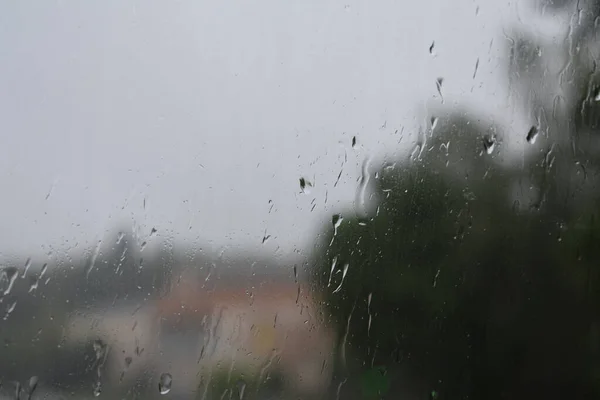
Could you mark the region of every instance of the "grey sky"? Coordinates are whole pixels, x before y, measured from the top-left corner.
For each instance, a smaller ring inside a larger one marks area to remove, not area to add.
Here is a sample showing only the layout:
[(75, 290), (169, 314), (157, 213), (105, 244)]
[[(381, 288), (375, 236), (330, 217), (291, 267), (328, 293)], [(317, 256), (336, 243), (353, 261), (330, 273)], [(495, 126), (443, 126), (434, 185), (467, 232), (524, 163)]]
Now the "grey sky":
[[(491, 110), (505, 103), (502, 27), (511, 24), (517, 14), (517, 6), (491, 0), (435, 1), (246, 1), (130, 2), (116, 1), (14, 1), (0, 4), (0, 181), (2, 185), (0, 259), (11, 254), (40, 254), (50, 248), (89, 247), (105, 233), (124, 225), (134, 225), (142, 236), (158, 228), (157, 243), (166, 237), (214, 248), (260, 246), (265, 230), (272, 238), (263, 246), (284, 253), (309, 247), (317, 228), (336, 211), (352, 205), (363, 158), (403, 152), (414, 145), (413, 135), (424, 123), (428, 105), (439, 102), (434, 79), (444, 77), (443, 93), (447, 103), (462, 102)], [(301, 194), (298, 179), (303, 176), (316, 184), (310, 194)], [(477, 57), (480, 61), (477, 79), (472, 78)], [(359, 145), (353, 150), (350, 141), (355, 134)], [(428, 53), (433, 40), (435, 57)], [(404, 128), (403, 138), (393, 132)], [(333, 186), (341, 170), (340, 183)]]

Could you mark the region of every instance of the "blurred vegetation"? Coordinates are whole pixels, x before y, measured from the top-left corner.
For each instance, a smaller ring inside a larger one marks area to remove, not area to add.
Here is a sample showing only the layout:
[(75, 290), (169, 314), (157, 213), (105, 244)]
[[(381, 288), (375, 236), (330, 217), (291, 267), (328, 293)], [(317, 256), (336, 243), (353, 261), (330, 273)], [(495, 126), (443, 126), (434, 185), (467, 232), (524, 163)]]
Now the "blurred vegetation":
[[(100, 310), (109, 310), (113, 305), (137, 304), (158, 298), (170, 274), (165, 254), (159, 254), (144, 262), (136, 249), (135, 239), (125, 230), (117, 235), (122, 239), (95, 255), (90, 251), (83, 255), (83, 260), (67, 257), (55, 264), (43, 267), (34, 261), (27, 271), (21, 266), (4, 268), (0, 277), (0, 305), (4, 306), (12, 300), (16, 301), (15, 311), (0, 321), (0, 334), (4, 342), (0, 350), (0, 384), (7, 390), (18, 383), (22, 385), (33, 376), (41, 377), (40, 385), (71, 393), (81, 392), (91, 395), (93, 386), (97, 380), (97, 361), (93, 343), (100, 338), (101, 333), (94, 334), (91, 320), (90, 329), (91, 333), (87, 339), (77, 343), (68, 339), (66, 333), (69, 327), (69, 319), (76, 315), (91, 317)], [(8, 284), (13, 273), (18, 274), (13, 285)], [(121, 357), (120, 353), (109, 356)]]
[[(316, 286), (325, 290), (324, 308), (339, 332), (335, 384), (330, 397), (351, 398), (514, 399), (600, 398), (600, 105), (600, 27), (600, 1), (566, 1), (538, 3), (541, 12), (558, 14), (571, 23), (567, 40), (548, 43), (519, 28), (509, 40), (507, 73), (512, 96), (532, 123), (522, 133), (525, 156), (518, 166), (501, 163), (503, 128), (468, 110), (452, 110), (424, 135), (428, 141), (409, 163), (386, 164), (375, 172), (369, 195), (378, 202), (377, 211), (367, 221), (351, 211), (342, 214), (343, 221), (335, 228), (328, 224), (314, 275)], [(547, 73), (558, 68), (558, 76)]]

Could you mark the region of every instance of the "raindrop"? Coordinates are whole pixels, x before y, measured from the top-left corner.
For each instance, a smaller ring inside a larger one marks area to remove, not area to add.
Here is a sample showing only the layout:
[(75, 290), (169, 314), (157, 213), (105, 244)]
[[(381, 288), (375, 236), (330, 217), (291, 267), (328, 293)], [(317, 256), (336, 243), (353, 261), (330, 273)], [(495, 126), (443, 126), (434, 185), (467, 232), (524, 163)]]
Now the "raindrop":
[(449, 147), (450, 143), (448, 140), (448, 142), (440, 144), (439, 149), (441, 151), (445, 151), (445, 155), (448, 156), (449, 154)]
[(534, 126), (531, 127), (527, 134), (526, 139), (528, 143), (533, 144), (534, 144), (537, 138), (539, 131), (538, 127), (534, 125)]
[(432, 55), (434, 55), (435, 41), (433, 41), (430, 46), (429, 49), (429, 53)]
[(337, 214), (334, 214), (332, 218), (332, 223), (334, 230), (333, 236), (331, 241), (330, 244), (330, 246), (333, 242), (333, 241), (337, 234), (338, 229), (341, 224), (343, 220), (343, 218), (341, 215)]
[(21, 386), (20, 382), (16, 382), (15, 387), (15, 399), (18, 400), (20, 399), (21, 391)]
[(295, 283), (298, 283), (298, 275), (297, 266), (298, 265), (294, 264), (293, 269), (295, 281)]
[(419, 155), (421, 154), (421, 150), (422, 146), (420, 144), (416, 144), (413, 150), (410, 155), (410, 159), (414, 161), (418, 159)]
[(352, 148), (355, 148), (356, 147), (357, 139), (356, 141), (356, 136), (353, 136), (352, 141)]
[(244, 395), (246, 388), (246, 384), (243, 380), (239, 380), (237, 383), (238, 391), (240, 400), (243, 400)]
[(45, 197), (45, 200), (48, 200), (52, 193), (54, 186), (54, 184), (53, 184), (50, 189), (47, 193)]
[(347, 382), (348, 378), (345, 378), (344, 380), (339, 383), (336, 392), (336, 400), (339, 400), (340, 398), (341, 388), (342, 390), (343, 385)]
[(102, 243), (102, 240), (99, 240), (97, 243), (95, 248), (93, 252), (87, 269), (86, 275), (87, 279), (94, 268), (96, 260), (100, 252), (101, 247)]
[(303, 177), (302, 176), (299, 180), (299, 182), (302, 194), (303, 193), (310, 193), (310, 189), (313, 185), (312, 183)]
[(108, 346), (102, 340), (98, 339), (93, 342), (93, 349), (95, 353), (96, 359), (95, 363), (96, 367), (97, 380), (94, 384), (94, 388), (93, 393), (95, 397), (100, 396), (102, 389), (102, 384), (101, 380), (102, 376), (102, 368), (106, 360), (108, 353)]
[(0, 285), (2, 285), (4, 280), (7, 282), (6, 287), (2, 293), (3, 296), (9, 295), (11, 291), (18, 276), (18, 270), (13, 267), (7, 267), (1, 270), (0, 277)]
[(488, 155), (493, 153), (494, 150), (496, 145), (496, 140), (495, 136), (491, 135), (486, 137), (483, 140), (483, 146), (485, 151)]
[(38, 383), (39, 380), (37, 376), (32, 376), (29, 380), (29, 385), (28, 400), (31, 400), (32, 396), (34, 392), (37, 387)]
[(372, 320), (371, 310), (370, 307), (371, 307), (372, 293), (369, 293), (367, 301), (368, 315), (369, 315), (368, 324), (368, 330), (367, 332), (369, 338), (370, 336), (370, 331)]
[(17, 300), (15, 300), (11, 303), (10, 303), (6, 309), (6, 313), (3, 319), (6, 320), (7, 320), (10, 315), (14, 310), (16, 308)]
[[(347, 319), (345, 332), (342, 338), (340, 347), (341, 347), (340, 355), (340, 359), (342, 363), (342, 365), (346, 366), (346, 344), (350, 329), (350, 325), (352, 316), (356, 306), (356, 301), (355, 301), (353, 306)], [(338, 394), (339, 392), (339, 387), (338, 389)]]
[(268, 213), (270, 214), (274, 206), (274, 204), (272, 200), (269, 200), (268, 203), (270, 206)]
[(366, 158), (362, 164), (361, 178), (360, 179), (359, 186), (357, 189), (355, 201), (355, 210), (356, 214), (360, 219), (364, 219), (368, 217), (367, 203), (368, 191), (367, 189), (371, 178), (369, 170), (370, 163), (370, 159)]
[(25, 278), (27, 274), (27, 273), (30, 268), (32, 264), (31, 258), (28, 258), (24, 266), (24, 270), (21, 276), (21, 278)]
[(150, 238), (151, 237), (155, 234), (157, 233), (157, 229), (153, 227), (151, 230), (150, 234)]
[(476, 194), (471, 191), (467, 192), (464, 192), (463, 194), (463, 198), (468, 201), (473, 201), (477, 199)]
[(431, 122), (431, 127), (432, 133), (433, 131), (436, 127), (438, 122), (438, 117), (431, 117), (430, 124)]
[(433, 287), (434, 289), (437, 285), (437, 283), (440, 273), (440, 269), (438, 269), (435, 275), (433, 282)]
[(47, 270), (48, 265), (46, 262), (42, 267), (41, 271), (40, 272), (39, 278), (37, 279), (42, 279), (45, 274)]
[(473, 75), (473, 79), (475, 79), (479, 66), (480, 61), (478, 57), (475, 64), (475, 66)]
[(93, 346), (94, 351), (96, 356), (96, 360), (100, 360), (104, 357), (107, 345), (102, 342), (103, 341), (99, 339), (94, 341)]
[(169, 393), (171, 389), (172, 385), (172, 378), (171, 374), (167, 373), (162, 373), (160, 377), (159, 383), (158, 386), (160, 394), (165, 395)]
[(444, 102), (443, 96), (441, 91), (444, 80), (444, 78), (442, 77), (438, 77), (436, 81), (436, 87), (440, 96), (442, 103)]
[(328, 287), (330, 287), (334, 270), (335, 270), (337, 262), (337, 256), (335, 256), (332, 261), (332, 262), (330, 270), (330, 274), (328, 282)]
[(599, 102), (600, 102), (600, 87), (598, 87), (595, 92), (594, 101)]
[(340, 291), (342, 287), (349, 267), (349, 265), (350, 264), (346, 263), (343, 268), (342, 277), (342, 279), (339, 285), (333, 292), (334, 293), (336, 293)]
[(121, 372), (120, 379), (121, 383), (124, 378), (126, 372), (129, 368), (132, 362), (132, 357), (128, 356), (129, 357), (125, 357), (124, 362), (125, 365), (123, 370)]
[(271, 235), (267, 235), (266, 231), (266, 229), (262, 239), (262, 244), (265, 244), (271, 237)]

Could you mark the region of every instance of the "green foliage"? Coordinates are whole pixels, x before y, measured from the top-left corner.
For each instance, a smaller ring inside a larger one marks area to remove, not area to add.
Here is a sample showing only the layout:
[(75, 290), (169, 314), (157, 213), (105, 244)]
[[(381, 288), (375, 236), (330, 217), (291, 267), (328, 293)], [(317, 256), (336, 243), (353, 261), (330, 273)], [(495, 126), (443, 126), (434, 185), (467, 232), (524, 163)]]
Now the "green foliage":
[[(338, 377), (347, 377), (347, 394), (359, 385), (365, 398), (398, 398), (409, 389), (398, 382), (409, 382), (431, 398), (531, 399), (597, 398), (600, 394), (597, 378), (600, 365), (600, 156), (593, 150), (599, 142), (598, 103), (594, 99), (600, 84), (592, 53), (599, 30), (593, 15), (600, 2), (593, 1), (581, 16), (582, 25), (571, 33), (581, 50), (572, 56), (565, 70), (573, 77), (563, 113), (543, 108), (555, 103), (546, 83), (542, 45), (522, 34), (513, 44), (509, 75), (519, 78), (511, 89), (521, 94), (534, 91), (543, 94), (526, 106), (541, 115), (555, 115), (543, 128), (550, 141), (518, 167), (501, 165), (483, 149), (483, 140), (501, 139), (501, 129), (479, 116), (457, 111), (441, 119), (421, 158), (395, 168), (381, 167), (371, 194), (380, 201), (377, 214), (367, 221), (353, 217), (353, 211), (342, 213), (343, 221), (334, 232), (329, 226), (314, 274), (315, 282), (324, 292), (326, 310), (339, 331)], [(528, 195), (515, 198), (515, 187)], [(383, 375), (389, 385), (383, 390)]]

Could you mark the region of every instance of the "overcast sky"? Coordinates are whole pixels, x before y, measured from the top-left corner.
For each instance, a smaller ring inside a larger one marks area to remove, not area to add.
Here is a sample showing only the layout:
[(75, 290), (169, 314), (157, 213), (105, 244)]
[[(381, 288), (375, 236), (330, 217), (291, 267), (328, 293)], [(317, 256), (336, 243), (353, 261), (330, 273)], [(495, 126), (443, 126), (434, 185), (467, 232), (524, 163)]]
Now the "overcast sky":
[[(442, 90), (446, 104), (465, 103), (495, 112), (506, 104), (505, 71), (506, 40), (501, 32), (525, 12), (516, 2), (489, 0), (357, 1), (353, 0), (251, 1), (103, 1), (13, 1), (0, 4), (0, 223), (0, 257), (39, 255), (51, 249), (89, 248), (102, 238), (110, 243), (117, 227), (131, 227), (144, 239), (154, 226), (158, 231), (148, 245), (158, 245), (163, 239), (212, 248), (256, 248), (285, 254), (310, 247), (317, 229), (334, 213), (352, 206), (364, 158), (398, 157), (414, 146), (414, 134), (425, 124), (429, 106), (442, 103), (434, 84), (437, 77), (444, 77)], [(300, 193), (300, 176), (315, 184), (310, 193)], [(480, 61), (476, 79), (472, 79), (477, 57)], [(357, 137), (357, 147), (351, 148), (352, 136)], [(262, 245), (264, 233), (272, 237)], [(434, 56), (428, 50), (435, 40)]]

